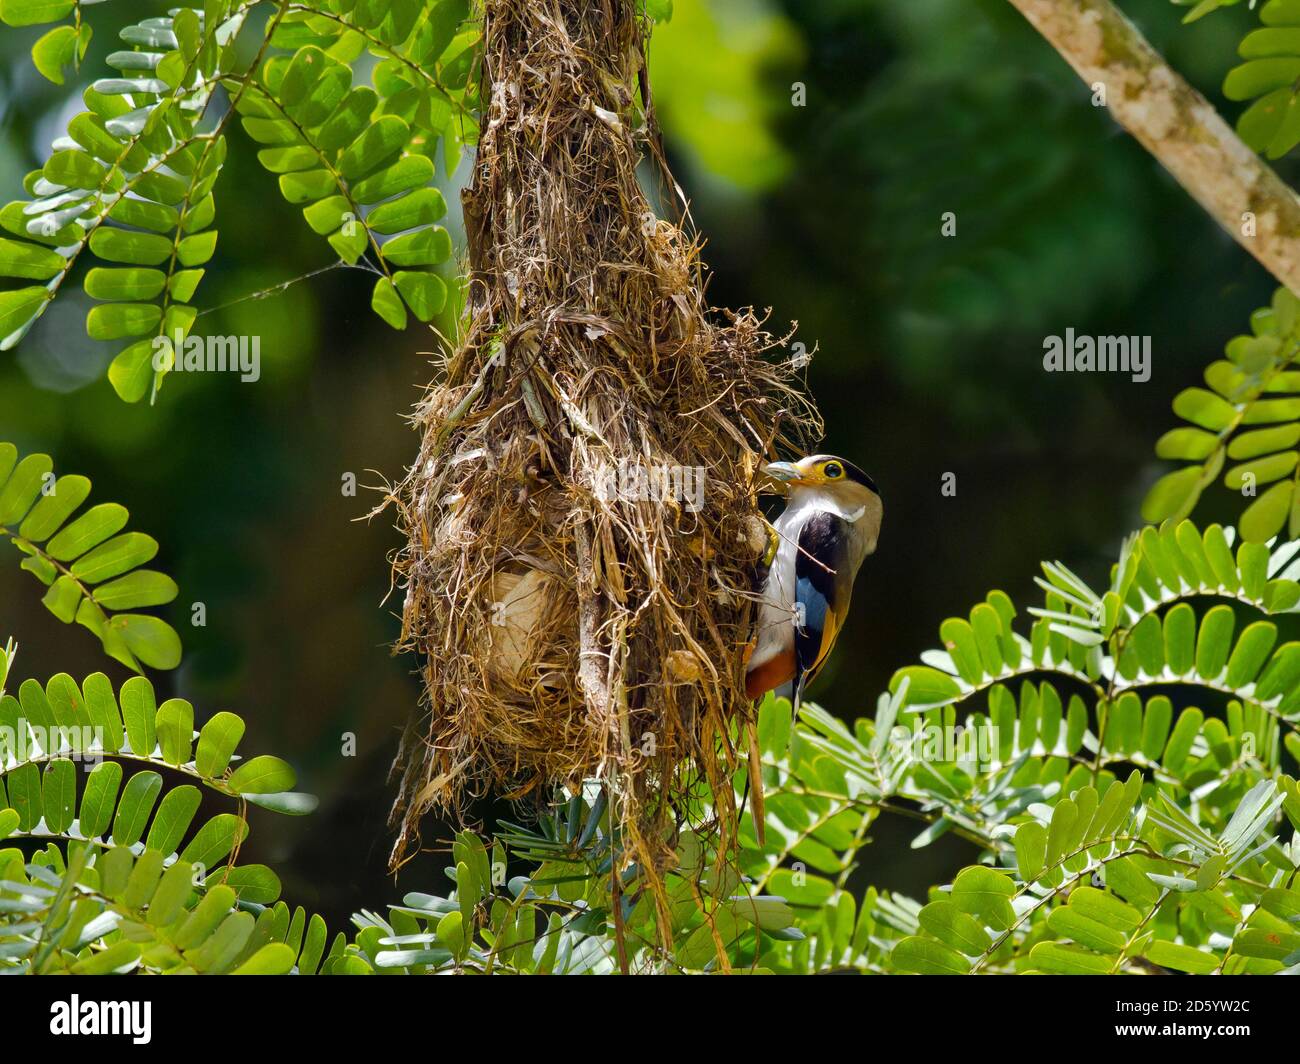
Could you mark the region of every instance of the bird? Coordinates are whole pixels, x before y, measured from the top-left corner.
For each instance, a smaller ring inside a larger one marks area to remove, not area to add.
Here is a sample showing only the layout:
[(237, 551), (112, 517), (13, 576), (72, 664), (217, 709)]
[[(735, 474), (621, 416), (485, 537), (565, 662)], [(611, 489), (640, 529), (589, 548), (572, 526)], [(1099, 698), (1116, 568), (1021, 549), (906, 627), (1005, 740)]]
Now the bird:
[(774, 542), (759, 601), (757, 633), (746, 666), (746, 696), (755, 699), (786, 684), (792, 684), (794, 709), (798, 709), (805, 688), (826, 661), (847, 615), (854, 582), (862, 562), (876, 549), (884, 511), (880, 492), (871, 478), (853, 463), (834, 455), (817, 454), (795, 462), (778, 461), (764, 466), (762, 472), (787, 487), (787, 505), (772, 526)]

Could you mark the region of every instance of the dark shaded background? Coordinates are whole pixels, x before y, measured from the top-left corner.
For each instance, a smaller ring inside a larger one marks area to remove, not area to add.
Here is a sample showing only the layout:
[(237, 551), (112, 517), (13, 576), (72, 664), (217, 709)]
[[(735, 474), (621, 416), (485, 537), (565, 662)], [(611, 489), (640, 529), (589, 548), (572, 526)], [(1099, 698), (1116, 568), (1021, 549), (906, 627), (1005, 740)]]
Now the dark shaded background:
[[(819, 349), (808, 376), (828, 423), (825, 448), (855, 459), (881, 483), (887, 515), (878, 555), (867, 564), (837, 653), (811, 693), (844, 718), (868, 712), (893, 671), (936, 643), (938, 623), (999, 587), (1030, 603), (1039, 558), (1056, 558), (1100, 582), (1159, 467), (1150, 447), (1172, 421), (1169, 404), (1269, 297), (1273, 283), (1089, 98), (1091, 94), (1003, 0), (678, 0), (673, 22), (657, 31), (651, 73), (674, 165), (707, 243), (715, 304), (771, 307), (774, 328), (797, 318), (800, 341)], [(322, 808), (303, 820), (256, 811), (244, 859), (266, 861), (283, 876), (286, 896), (339, 922), (358, 907), (378, 908), (407, 890), (443, 888), (438, 854), (413, 861), (394, 884), (386, 874), (387, 766), (419, 692), (410, 661), (388, 653), (398, 631), (386, 557), (399, 543), (387, 520), (360, 521), (378, 496), (341, 494), (345, 472), (372, 486), (398, 478), (418, 442), (403, 420), (429, 376), (430, 331), (392, 332), (369, 311), (365, 279), (342, 269), (200, 319), (199, 331), (262, 335), (263, 379), (254, 386), (208, 376), (169, 379), (156, 407), (122, 405), (102, 376), (115, 348), (84, 339), (84, 298), (72, 284), (16, 353), (0, 354), (0, 437), (94, 480), (94, 500), (122, 502), (163, 547), (158, 563), (183, 589), (169, 616), (186, 643), (185, 665), (155, 683), (194, 702), (201, 718), (228, 707), (250, 724), (244, 750), (288, 757)], [(237, 129), (217, 195), (220, 244), (196, 302), (211, 309), (330, 263), (331, 252), (281, 197)], [(77, 107), (75, 94), (43, 82), (24, 57), (37, 33), (0, 28), (0, 189), (11, 199)], [(13, 562), (0, 564), (0, 631), (21, 641), (14, 679), (105, 671), (124, 679), (83, 629), (61, 625), (41, 607), (39, 586)], [(1123, 6), (1168, 58), (1231, 117), (1217, 87), (1253, 14), (1237, 7), (1183, 29), (1167, 0), (1126, 0)], [(1084, 334), (1152, 335), (1152, 379), (1043, 373), (1043, 337), (1072, 327)], [(911, 853), (912, 826), (882, 823), (863, 880), (916, 893), (951, 874), (964, 854), (956, 841)], [(98, 33), (76, 90), (100, 74), (116, 26), (167, 6), (130, 0), (86, 9)], [(1232, 518), (1236, 511), (1221, 492), (1203, 505), (1202, 516)], [(206, 603), (208, 626), (190, 627), (190, 603)], [(956, 212), (957, 237), (940, 237), (941, 215)], [(957, 475), (956, 497), (939, 493), (944, 472)], [(356, 757), (340, 756), (346, 734), (356, 734)], [(791, 104), (796, 81), (807, 91), (804, 107)]]

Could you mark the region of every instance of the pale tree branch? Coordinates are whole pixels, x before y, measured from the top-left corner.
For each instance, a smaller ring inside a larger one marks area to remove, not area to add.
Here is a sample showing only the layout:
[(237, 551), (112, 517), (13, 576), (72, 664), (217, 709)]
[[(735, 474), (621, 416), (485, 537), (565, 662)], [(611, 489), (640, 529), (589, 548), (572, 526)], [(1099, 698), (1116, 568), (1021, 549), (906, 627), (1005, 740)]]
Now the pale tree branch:
[(1128, 19), (1108, 0), (1009, 0), (1091, 87), (1104, 86), (1105, 101), (1116, 121), (1135, 137), (1218, 223), (1282, 283), (1300, 295), (1300, 198), (1258, 155), (1248, 148), (1202, 95), (1169, 66)]

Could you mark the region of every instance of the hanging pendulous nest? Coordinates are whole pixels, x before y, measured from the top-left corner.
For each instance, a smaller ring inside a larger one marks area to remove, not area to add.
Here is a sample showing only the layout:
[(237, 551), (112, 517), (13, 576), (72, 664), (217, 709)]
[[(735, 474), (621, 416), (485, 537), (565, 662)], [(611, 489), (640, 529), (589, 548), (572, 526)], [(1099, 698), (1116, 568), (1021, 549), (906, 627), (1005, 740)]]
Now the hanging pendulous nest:
[(471, 285), (462, 338), (417, 409), (421, 454), (395, 496), (409, 544), (397, 558), (397, 577), (405, 592), (403, 646), (420, 654), (428, 701), (421, 724), (409, 730), (394, 768), (401, 788), (393, 813), (398, 864), (417, 839), (418, 821), (431, 808), (454, 813), (466, 797), (485, 793), (544, 796), (593, 776), (604, 780), (633, 852), (653, 868), (670, 845), (674, 813), (688, 788), (703, 782), (724, 826), (734, 804), (731, 778), (746, 752), (735, 741), (752, 711), (744, 695), (743, 654), (751, 635), (754, 566), (767, 541), (755, 500), (755, 472), (779, 443), (795, 449), (820, 430), (817, 414), (795, 387), (796, 366), (764, 355), (775, 344), (752, 311), (718, 315), (705, 305), (697, 242), (654, 213), (636, 175), (644, 153), (664, 187), (675, 190), (657, 146), (645, 55), (646, 30), (634, 0), (485, 0), (484, 112), (474, 180), (463, 194)]

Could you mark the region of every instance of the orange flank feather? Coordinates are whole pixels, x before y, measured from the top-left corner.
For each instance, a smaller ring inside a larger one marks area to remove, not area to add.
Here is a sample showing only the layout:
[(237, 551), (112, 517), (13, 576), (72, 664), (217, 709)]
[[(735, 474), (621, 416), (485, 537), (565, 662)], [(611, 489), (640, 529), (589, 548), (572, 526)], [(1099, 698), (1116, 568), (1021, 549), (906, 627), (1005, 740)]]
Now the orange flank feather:
[(794, 648), (790, 649), (776, 655), (746, 674), (746, 694), (748, 698), (755, 699), (762, 697), (765, 693), (793, 680), (796, 672), (796, 662)]

